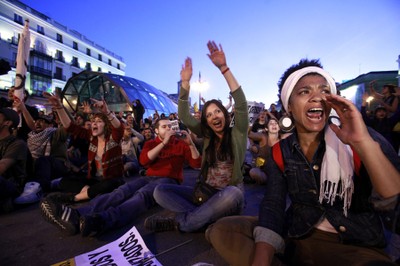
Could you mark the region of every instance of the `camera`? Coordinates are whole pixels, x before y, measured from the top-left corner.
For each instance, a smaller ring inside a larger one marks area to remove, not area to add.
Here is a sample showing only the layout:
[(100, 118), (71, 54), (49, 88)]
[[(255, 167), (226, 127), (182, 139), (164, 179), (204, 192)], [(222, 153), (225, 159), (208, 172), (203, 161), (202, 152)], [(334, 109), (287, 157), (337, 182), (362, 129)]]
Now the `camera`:
[(177, 138), (183, 138), (181, 139), (186, 138), (186, 135), (180, 132), (176, 132), (175, 135)]

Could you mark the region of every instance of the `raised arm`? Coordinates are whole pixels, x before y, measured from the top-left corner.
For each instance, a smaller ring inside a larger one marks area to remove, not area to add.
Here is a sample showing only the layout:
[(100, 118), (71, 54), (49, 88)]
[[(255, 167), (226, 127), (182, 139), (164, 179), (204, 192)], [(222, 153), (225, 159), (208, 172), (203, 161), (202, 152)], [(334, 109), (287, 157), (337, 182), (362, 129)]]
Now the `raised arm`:
[(93, 102), (94, 107), (97, 107), (102, 113), (106, 114), (108, 119), (113, 127), (115, 128), (119, 128), (121, 125), (121, 124), (120, 120), (116, 118), (116, 116), (113, 112), (109, 110), (108, 106), (104, 99), (102, 100), (98, 100), (91, 98), (92, 104)]
[(70, 125), (72, 121), (66, 110), (64, 108), (59, 97), (59, 96), (45, 92), (43, 92), (43, 95), (48, 101), (52, 106), (53, 108), (57, 113), (62, 124), (64, 128), (68, 128)]
[(21, 112), (24, 118), (26, 123), (31, 130), (34, 130), (35, 128), (35, 122), (29, 111), (27, 109), (23, 101), (22, 101), (16, 96), (14, 96), (14, 104), (13, 104), (16, 109)]
[(231, 92), (233, 92), (239, 88), (239, 84), (235, 78), (227, 65), (225, 54), (221, 45), (220, 43), (218, 47), (214, 41), (209, 41), (207, 44), (209, 51), (209, 52), (208, 56), (213, 63), (221, 72), (225, 78), (227, 82)]
[(378, 193), (385, 198), (391, 197), (400, 193), (400, 173), (383, 152), (380, 145), (371, 137), (359, 111), (352, 102), (337, 95), (330, 95), (326, 97), (327, 103), (331, 105), (336, 111), (340, 118), (341, 126), (339, 127), (333, 124), (330, 125), (331, 128), (343, 143), (351, 145), (355, 150), (366, 168), (376, 191)]

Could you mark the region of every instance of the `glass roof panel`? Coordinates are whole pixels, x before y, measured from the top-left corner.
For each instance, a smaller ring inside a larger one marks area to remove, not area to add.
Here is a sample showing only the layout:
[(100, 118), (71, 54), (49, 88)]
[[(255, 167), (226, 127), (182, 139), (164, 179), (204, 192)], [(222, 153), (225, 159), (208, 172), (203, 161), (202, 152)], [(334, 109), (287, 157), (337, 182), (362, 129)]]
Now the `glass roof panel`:
[(142, 81), (132, 78), (109, 73), (104, 73), (85, 71), (69, 79), (62, 93), (64, 98), (73, 111), (76, 111), (83, 101), (87, 101), (91, 98), (100, 99), (104, 98), (109, 105), (111, 110), (116, 112), (123, 111), (127, 111), (131, 110), (131, 104), (134, 100), (139, 99), (145, 108), (144, 118), (152, 116), (156, 109), (160, 113), (168, 114), (177, 112), (177, 105), (169, 98), (167, 94)]

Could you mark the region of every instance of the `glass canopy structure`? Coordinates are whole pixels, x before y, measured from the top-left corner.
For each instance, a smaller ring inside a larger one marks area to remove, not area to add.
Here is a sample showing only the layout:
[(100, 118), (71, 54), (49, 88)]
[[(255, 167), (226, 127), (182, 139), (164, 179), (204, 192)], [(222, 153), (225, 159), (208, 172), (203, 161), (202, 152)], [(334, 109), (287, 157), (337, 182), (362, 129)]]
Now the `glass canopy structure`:
[(159, 114), (164, 113), (168, 116), (171, 113), (177, 112), (177, 105), (169, 98), (167, 94), (144, 82), (133, 78), (114, 74), (88, 71), (84, 71), (69, 79), (61, 93), (64, 106), (70, 111), (77, 112), (83, 102), (88, 101), (92, 98), (99, 100), (104, 98), (108, 105), (111, 111), (117, 112), (124, 111), (132, 111), (132, 101), (139, 99), (145, 108), (144, 118), (152, 116), (156, 110)]

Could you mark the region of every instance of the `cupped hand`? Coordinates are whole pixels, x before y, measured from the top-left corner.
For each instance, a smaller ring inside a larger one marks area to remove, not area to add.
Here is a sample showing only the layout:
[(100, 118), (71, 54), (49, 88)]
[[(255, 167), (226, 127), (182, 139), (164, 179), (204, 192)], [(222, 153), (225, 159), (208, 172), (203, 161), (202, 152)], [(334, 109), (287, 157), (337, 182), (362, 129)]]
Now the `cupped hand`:
[(331, 128), (342, 142), (346, 144), (355, 145), (367, 139), (371, 138), (369, 134), (366, 126), (364, 122), (361, 114), (358, 110), (356, 106), (349, 100), (337, 95), (332, 94), (326, 96), (326, 100), (327, 104), (333, 108), (337, 113), (340, 119), (340, 127), (334, 124), (335, 123), (329, 124)]

